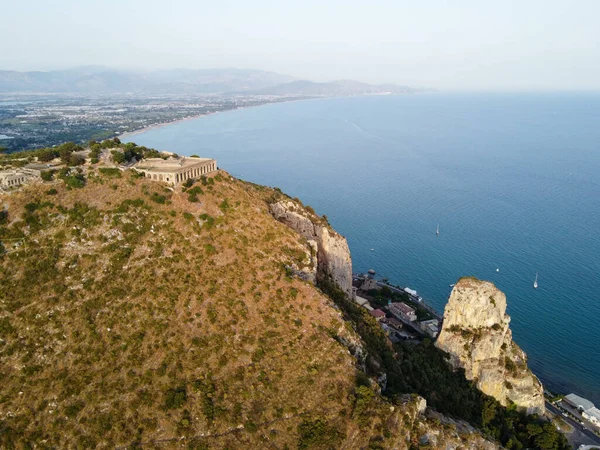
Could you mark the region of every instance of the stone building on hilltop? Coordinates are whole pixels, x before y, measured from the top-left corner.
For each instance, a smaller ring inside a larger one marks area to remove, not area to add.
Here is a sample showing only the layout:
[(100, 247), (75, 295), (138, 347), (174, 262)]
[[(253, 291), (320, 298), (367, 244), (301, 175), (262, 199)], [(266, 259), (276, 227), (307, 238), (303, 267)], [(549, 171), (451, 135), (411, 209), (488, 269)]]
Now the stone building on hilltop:
[(217, 171), (217, 164), (215, 159), (194, 157), (181, 157), (174, 159), (169, 159), (153, 158), (145, 159), (137, 163), (133, 168), (147, 177), (157, 181), (162, 181), (170, 184), (176, 186), (184, 182), (189, 179), (194, 179), (213, 172)]
[(39, 178), (42, 171), (53, 168), (55, 166), (48, 164), (29, 164), (23, 167), (9, 169), (0, 171), (0, 187), (5, 189), (17, 187)]

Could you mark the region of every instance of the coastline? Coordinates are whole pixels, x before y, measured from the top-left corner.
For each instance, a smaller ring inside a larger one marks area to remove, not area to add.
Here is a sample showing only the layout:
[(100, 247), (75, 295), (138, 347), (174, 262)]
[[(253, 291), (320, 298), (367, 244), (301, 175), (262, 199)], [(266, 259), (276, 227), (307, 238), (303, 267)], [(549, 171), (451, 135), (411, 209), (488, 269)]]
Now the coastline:
[[(382, 94), (358, 94), (356, 95), (344, 95), (304, 97), (297, 98), (289, 97), (284, 98), (273, 101), (269, 101), (259, 104), (246, 106), (200, 114), (188, 117), (167, 122), (154, 124), (132, 131), (125, 132), (114, 137), (127, 139), (132, 136), (143, 133), (147, 131), (160, 128), (178, 123), (196, 119), (217, 114), (246, 109), (254, 108), (281, 103), (288, 103), (301, 101), (329, 99), (336, 98), (358, 97), (377, 96)], [(393, 95), (406, 95), (404, 94), (390, 94)]]
[[(297, 101), (318, 99), (322, 97), (303, 97), (304, 98), (285, 98), (274, 101), (269, 101), (260, 104), (245, 106), (241, 106), (234, 108), (200, 114), (179, 119), (167, 122), (154, 124), (132, 131), (125, 132), (116, 136), (114, 136), (120, 139), (126, 139), (132, 136), (146, 132), (150, 130), (157, 129), (178, 123), (192, 120), (217, 114), (246, 109), (254, 108), (272, 104), (293, 102)], [(330, 97), (323, 97), (324, 98), (332, 98)]]
[[(217, 112), (210, 112), (212, 113), (201, 114), (188, 117), (167, 122), (154, 124), (132, 131), (125, 132), (116, 136), (117, 138), (122, 139), (126, 139), (130, 137), (135, 135), (140, 134), (153, 129), (157, 129), (174, 124), (191, 120), (210, 115), (219, 113)], [(232, 111), (236, 109), (226, 110), (227, 111)], [(243, 109), (241, 108), (235, 108), (238, 109)]]

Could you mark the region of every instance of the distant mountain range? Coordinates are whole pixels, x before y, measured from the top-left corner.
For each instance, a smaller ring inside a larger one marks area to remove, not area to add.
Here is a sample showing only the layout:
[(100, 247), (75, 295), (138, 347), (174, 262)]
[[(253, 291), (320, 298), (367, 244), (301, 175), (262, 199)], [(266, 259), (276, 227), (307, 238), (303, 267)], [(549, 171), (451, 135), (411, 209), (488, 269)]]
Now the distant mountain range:
[(74, 69), (40, 72), (0, 71), (0, 92), (24, 92), (97, 94), (108, 93), (148, 93), (152, 94), (213, 93), (237, 91), (257, 90), (292, 81), (294, 77), (258, 70), (230, 69), (209, 69), (197, 70), (181, 69), (146, 71), (124, 71), (101, 67), (86, 67)]
[(414, 92), (420, 90), (404, 86), (382, 85), (373, 85), (347, 80), (320, 83), (303, 80), (297, 80), (290, 76), (265, 71), (248, 69), (178, 69), (147, 71), (127, 71), (94, 66), (66, 70), (22, 72), (14, 71), (0, 71), (0, 93), (48, 93), (97, 94), (133, 93), (146, 94), (192, 94), (233, 93), (263, 95), (310, 96), (350, 95), (388, 93), (401, 93)]

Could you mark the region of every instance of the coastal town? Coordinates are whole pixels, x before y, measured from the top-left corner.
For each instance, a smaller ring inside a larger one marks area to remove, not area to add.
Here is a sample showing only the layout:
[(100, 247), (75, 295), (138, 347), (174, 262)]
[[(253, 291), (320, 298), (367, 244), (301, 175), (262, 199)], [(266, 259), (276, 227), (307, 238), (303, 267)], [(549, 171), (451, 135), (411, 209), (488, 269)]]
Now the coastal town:
[(72, 141), (81, 144), (90, 140), (109, 139), (139, 130), (225, 111), (289, 100), (287, 96), (239, 94), (233, 95), (209, 94), (187, 95), (145, 95), (139, 94), (123, 96), (104, 95), (100, 96), (68, 95), (59, 94), (43, 96), (32, 94), (0, 94), (0, 147), (10, 152), (58, 145), (66, 141)]
[(367, 310), (380, 324), (392, 342), (396, 342), (400, 340), (412, 340), (417, 342), (425, 338), (434, 339), (438, 336), (443, 317), (430, 306), (426, 304), (416, 291), (407, 287), (403, 288), (389, 284), (386, 279), (377, 280), (375, 271), (371, 269), (367, 274), (353, 274), (353, 282), (352, 297), (355, 302)]

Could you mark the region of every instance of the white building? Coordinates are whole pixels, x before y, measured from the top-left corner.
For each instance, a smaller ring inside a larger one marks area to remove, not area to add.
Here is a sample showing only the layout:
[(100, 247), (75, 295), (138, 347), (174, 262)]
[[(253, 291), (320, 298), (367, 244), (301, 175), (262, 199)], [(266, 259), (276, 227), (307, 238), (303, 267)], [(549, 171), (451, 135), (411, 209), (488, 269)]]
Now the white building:
[(439, 321), (436, 319), (429, 319), (431, 320), (427, 320), (419, 322), (419, 326), (421, 330), (433, 338), (436, 338), (439, 332)]
[(594, 407), (587, 410), (582, 413), (582, 416), (597, 426), (600, 426), (600, 411), (598, 408)]
[(582, 412), (595, 407), (595, 405), (590, 401), (575, 394), (572, 393), (564, 397), (565, 401), (566, 401), (570, 404), (576, 408), (581, 412)]
[(405, 290), (404, 291), (410, 295), (416, 297), (418, 296), (417, 291), (407, 287), (403, 289)]
[(600, 410), (590, 401), (574, 394), (570, 394), (566, 396), (565, 395), (564, 400), (576, 408), (581, 412), (583, 417), (591, 422), (596, 426), (600, 426)]

